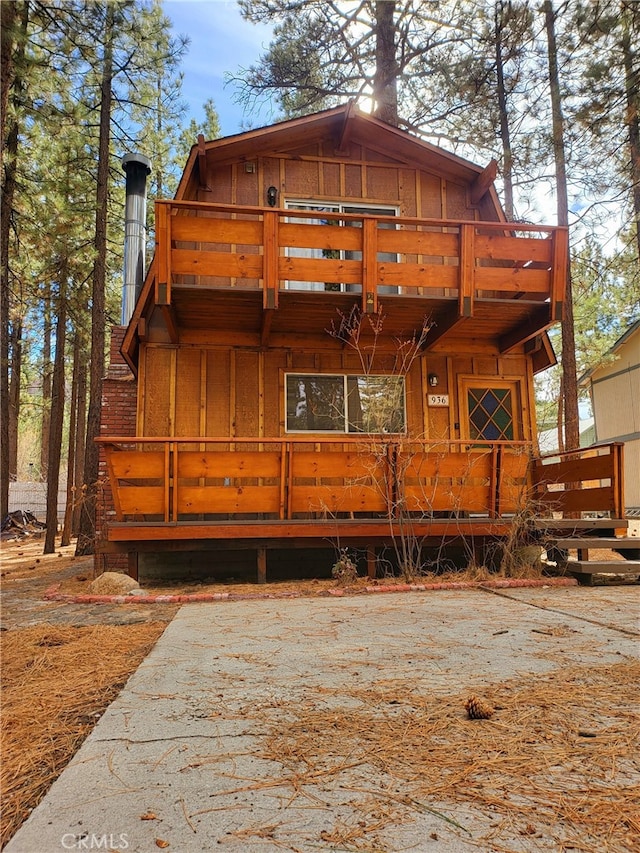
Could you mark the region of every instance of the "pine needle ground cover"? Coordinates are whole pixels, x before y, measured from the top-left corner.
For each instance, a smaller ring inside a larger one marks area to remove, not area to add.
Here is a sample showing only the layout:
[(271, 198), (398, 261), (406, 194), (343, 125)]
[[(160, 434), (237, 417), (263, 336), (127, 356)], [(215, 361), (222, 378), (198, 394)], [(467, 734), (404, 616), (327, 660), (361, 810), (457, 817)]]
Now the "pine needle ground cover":
[(165, 621), (131, 625), (100, 625), (88, 627), (59, 626), (44, 624), (1, 632), (2, 673), (2, 814), (0, 826), (2, 846), (12, 836), (43, 796), (89, 733), (101, 715), (154, 644), (166, 626)]
[[(325, 784), (351, 794), (358, 819), (333, 825), (321, 838), (338, 849), (379, 853), (392, 850), (379, 833), (392, 825), (410, 822), (415, 814), (427, 812), (465, 832), (467, 828), (447, 816), (447, 810), (462, 803), (489, 818), (490, 829), (482, 840), (487, 851), (513, 851), (500, 840), (513, 835), (522, 838), (517, 850), (574, 850), (583, 853), (629, 853), (640, 848), (640, 721), (637, 714), (640, 663), (627, 661), (613, 666), (576, 666), (544, 675), (520, 677), (494, 686), (485, 694), (495, 711), (491, 719), (470, 720), (463, 712), (463, 697), (448, 698), (421, 695), (409, 681), (383, 681), (378, 689), (325, 690), (316, 703), (288, 707), (286, 725), (280, 720), (266, 740), (263, 757), (282, 764), (286, 772), (274, 784), (291, 784), (291, 797), (308, 796)], [(322, 702), (330, 702), (331, 708), (317, 709)]]

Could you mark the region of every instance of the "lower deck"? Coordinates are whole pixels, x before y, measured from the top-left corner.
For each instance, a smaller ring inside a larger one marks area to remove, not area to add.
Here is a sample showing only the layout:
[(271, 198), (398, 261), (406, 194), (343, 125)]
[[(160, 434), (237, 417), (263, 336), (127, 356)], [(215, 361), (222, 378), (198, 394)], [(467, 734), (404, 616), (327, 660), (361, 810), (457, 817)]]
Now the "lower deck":
[(315, 442), (289, 440), (153, 438), (136, 439), (103, 439), (114, 507), (98, 544), (100, 554), (127, 554), (129, 573), (138, 576), (139, 555), (252, 551), (259, 581), (267, 580), (267, 552), (319, 549), (351, 550), (360, 554), (369, 575), (374, 577), (381, 558), (398, 567), (423, 560), (423, 552), (456, 548), (481, 565), (494, 545), (517, 536), (521, 544), (534, 544), (559, 535), (615, 534), (626, 527), (622, 505), (622, 450), (618, 444), (544, 459), (532, 456), (524, 443), (491, 442), (475, 443), (448, 442), (446, 446), (389, 439), (376, 445)]

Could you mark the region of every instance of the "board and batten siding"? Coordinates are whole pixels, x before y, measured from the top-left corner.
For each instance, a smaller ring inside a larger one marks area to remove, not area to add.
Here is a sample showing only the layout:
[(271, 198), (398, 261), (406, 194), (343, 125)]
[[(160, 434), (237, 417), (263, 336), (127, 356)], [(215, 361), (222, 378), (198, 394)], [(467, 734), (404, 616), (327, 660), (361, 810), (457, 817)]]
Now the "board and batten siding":
[(197, 189), (196, 198), (201, 201), (243, 205), (265, 205), (267, 187), (274, 186), (278, 192), (278, 206), (282, 207), (285, 198), (354, 201), (398, 206), (400, 216), (473, 220), (481, 218), (495, 221), (497, 216), (489, 201), (483, 200), (479, 217), (479, 208), (470, 204), (466, 187), (421, 169), (417, 169), (389, 160), (382, 155), (358, 145), (352, 145), (348, 155), (338, 155), (324, 151), (321, 142), (307, 150), (290, 155), (258, 156), (249, 168), (244, 162), (224, 164), (213, 169), (208, 177), (208, 186)]
[[(146, 344), (140, 361), (139, 384), (138, 434), (152, 436), (269, 437), (276, 438), (284, 435), (284, 376), (286, 372), (362, 374), (362, 365), (358, 355), (337, 349), (314, 352), (215, 347), (178, 347), (162, 344)], [(522, 356), (488, 357), (427, 355), (414, 360), (406, 382), (407, 429), (409, 437), (436, 441), (467, 437), (460, 425), (464, 407), (459, 397), (459, 375), (473, 376), (489, 385), (496, 379), (510, 379), (519, 383), (521, 439), (530, 440), (535, 433), (533, 418), (534, 407), (532, 379), (527, 359)], [(428, 374), (438, 375), (437, 393), (449, 396), (449, 407), (428, 407)], [(393, 355), (383, 354), (372, 367), (371, 373), (395, 373)]]

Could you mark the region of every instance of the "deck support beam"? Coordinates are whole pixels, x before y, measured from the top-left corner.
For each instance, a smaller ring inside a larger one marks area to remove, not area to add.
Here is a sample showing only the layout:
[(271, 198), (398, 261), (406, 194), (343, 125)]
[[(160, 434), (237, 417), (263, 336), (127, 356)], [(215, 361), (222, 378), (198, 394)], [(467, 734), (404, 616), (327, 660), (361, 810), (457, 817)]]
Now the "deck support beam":
[(492, 159), (483, 170), (475, 179), (470, 188), (470, 200), (473, 205), (478, 204), (491, 187), (497, 175), (498, 168), (498, 164), (496, 160)]
[(375, 547), (370, 544), (367, 547), (366, 555), (367, 563), (367, 574), (370, 579), (375, 579), (376, 575), (376, 558)]
[(138, 551), (129, 551), (127, 555), (128, 561), (128, 568), (127, 570), (128, 574), (133, 580), (138, 581), (139, 577), (138, 556)]
[(527, 321), (501, 337), (499, 341), (499, 349), (502, 354), (507, 354), (518, 347), (523, 345), (547, 329), (553, 322), (550, 312), (549, 304), (545, 303), (529, 315)]
[(265, 348), (268, 344), (274, 313), (274, 309), (264, 309), (263, 312), (261, 335), (261, 346)]
[(161, 308), (162, 314), (171, 343), (176, 344), (179, 342), (178, 324), (173, 306), (169, 305), (162, 305)]
[(265, 584), (267, 580), (267, 550), (265, 546), (260, 546), (257, 550), (257, 579), (259, 584)]
[(432, 349), (435, 344), (461, 323), (469, 318), (460, 315), (458, 306), (455, 306), (436, 324), (430, 329), (426, 337), (424, 348), (425, 351)]

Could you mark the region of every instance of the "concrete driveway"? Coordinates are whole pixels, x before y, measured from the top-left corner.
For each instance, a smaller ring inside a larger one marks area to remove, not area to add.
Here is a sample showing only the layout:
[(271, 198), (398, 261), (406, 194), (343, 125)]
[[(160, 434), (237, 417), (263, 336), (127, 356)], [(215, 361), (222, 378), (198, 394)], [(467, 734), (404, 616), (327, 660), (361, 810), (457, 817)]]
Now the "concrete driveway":
[[(628, 587), (447, 591), (322, 599), (264, 600), (183, 605), (149, 655), (30, 818), (5, 848), (6, 853), (55, 853), (62, 850), (171, 851), (178, 853), (280, 851), (424, 851), (428, 852), (598, 850), (619, 853), (640, 849), (640, 814), (617, 823), (605, 833), (597, 819), (612, 805), (623, 813), (640, 787), (640, 768), (629, 722), (634, 711), (628, 688), (614, 687), (638, 660), (640, 586)], [(462, 702), (472, 693), (489, 699), (499, 707), (491, 721), (468, 721)], [(582, 810), (587, 785), (600, 812)]]

